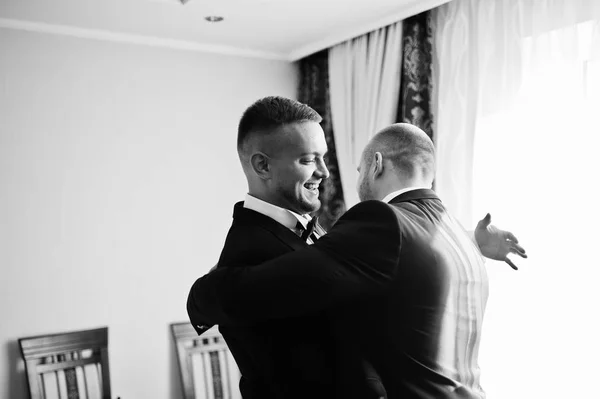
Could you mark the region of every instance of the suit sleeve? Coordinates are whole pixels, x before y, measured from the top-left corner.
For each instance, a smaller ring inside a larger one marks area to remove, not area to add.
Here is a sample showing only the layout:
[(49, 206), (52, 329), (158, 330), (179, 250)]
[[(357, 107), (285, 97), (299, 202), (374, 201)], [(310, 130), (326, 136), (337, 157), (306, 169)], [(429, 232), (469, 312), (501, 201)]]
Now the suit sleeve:
[[(379, 293), (394, 276), (398, 264), (401, 242), (400, 226), (394, 210), (388, 205), (379, 201), (368, 201), (355, 206), (340, 219), (327, 235), (308, 248), (290, 253), (256, 266), (240, 267), (219, 267), (196, 281), (191, 289), (189, 306), (207, 323), (218, 324), (246, 321), (250, 322), (265, 319), (290, 317), (333, 307), (361, 296)], [(236, 265), (218, 265), (223, 266), (240, 266)]]

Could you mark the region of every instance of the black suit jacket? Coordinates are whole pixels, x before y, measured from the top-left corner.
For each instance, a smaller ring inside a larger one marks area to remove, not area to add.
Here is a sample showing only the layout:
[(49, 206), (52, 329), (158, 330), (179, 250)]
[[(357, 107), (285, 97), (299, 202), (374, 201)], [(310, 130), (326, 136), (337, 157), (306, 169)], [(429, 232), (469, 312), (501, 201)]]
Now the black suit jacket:
[[(259, 322), (234, 323), (220, 322), (219, 328), (240, 368), (242, 375), (240, 387), (244, 399), (295, 398), (333, 398), (341, 396), (336, 393), (336, 367), (339, 363), (336, 357), (337, 348), (332, 338), (331, 318), (324, 312), (314, 312), (309, 315), (298, 315), (275, 320), (263, 320)], [(244, 208), (242, 201), (234, 206), (233, 224), (230, 229), (216, 270), (248, 268), (296, 250), (307, 248), (307, 244), (288, 228), (268, 217), (252, 210)], [(204, 302), (198, 298), (196, 290), (192, 289), (188, 301), (188, 312), (191, 321), (199, 334), (215, 324), (201, 316), (197, 305)], [(277, 294), (262, 298), (272, 302), (279, 301)], [(321, 228), (317, 226), (317, 234), (325, 234)]]
[[(448, 213), (432, 190), (415, 190), (403, 194), (391, 201), (390, 205), (377, 201), (368, 201), (357, 205), (347, 212), (324, 238), (311, 247), (250, 268), (217, 270), (198, 280), (193, 288), (199, 319), (225, 323), (304, 315), (329, 310), (334, 323), (332, 330), (348, 354), (358, 353), (369, 361), (381, 377), (389, 398), (463, 399), (485, 397), (479, 383), (477, 356), (484, 310), (487, 297), (487, 279), (481, 254), (462, 227)], [(357, 368), (349, 367), (346, 375), (351, 375)]]

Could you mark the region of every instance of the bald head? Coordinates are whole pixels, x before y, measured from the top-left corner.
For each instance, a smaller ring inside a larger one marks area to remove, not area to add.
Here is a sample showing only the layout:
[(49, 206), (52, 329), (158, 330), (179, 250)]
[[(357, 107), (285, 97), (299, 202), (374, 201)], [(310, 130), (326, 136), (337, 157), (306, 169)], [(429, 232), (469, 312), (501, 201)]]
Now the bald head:
[(406, 123), (396, 123), (380, 131), (372, 138), (363, 151), (358, 186), (360, 200), (371, 199), (379, 199), (393, 191), (409, 187), (431, 187), (435, 174), (435, 152), (433, 143), (424, 131), (413, 125)]
[(388, 161), (396, 172), (410, 177), (414, 176), (416, 177), (420, 176), (432, 182), (435, 174), (435, 152), (433, 142), (425, 132), (416, 126), (406, 123), (396, 123), (380, 131), (373, 137), (364, 150), (363, 157), (369, 162), (374, 159), (374, 155), (377, 151), (382, 154), (384, 160)]

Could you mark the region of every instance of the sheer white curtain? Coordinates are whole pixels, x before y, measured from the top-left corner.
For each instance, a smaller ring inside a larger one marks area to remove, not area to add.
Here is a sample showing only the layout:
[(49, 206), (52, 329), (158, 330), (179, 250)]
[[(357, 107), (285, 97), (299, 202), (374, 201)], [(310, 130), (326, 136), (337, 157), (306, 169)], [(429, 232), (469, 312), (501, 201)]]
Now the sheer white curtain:
[(516, 262), (523, 267), (516, 273), (499, 263), (489, 262), (490, 292), (480, 355), (483, 386), (490, 398), (582, 398), (597, 395), (597, 360), (600, 356), (599, 281), (600, 262), (594, 250), (600, 239), (600, 213), (595, 209), (600, 191), (600, 46), (600, 2), (596, 0), (478, 0), (455, 0), (435, 10), (434, 23), (435, 79), (438, 99), (436, 121), (438, 160), (437, 190), (442, 198), (467, 226), (490, 210), (495, 224), (514, 231), (528, 251), (530, 259)]
[(329, 70), (330, 94), (332, 121), (341, 181), (346, 207), (349, 208), (358, 202), (356, 187), (357, 174), (356, 169), (359, 164), (362, 151), (369, 140), (377, 131), (395, 122), (397, 111), (402, 60), (402, 22), (394, 24), (335, 46), (329, 50)]

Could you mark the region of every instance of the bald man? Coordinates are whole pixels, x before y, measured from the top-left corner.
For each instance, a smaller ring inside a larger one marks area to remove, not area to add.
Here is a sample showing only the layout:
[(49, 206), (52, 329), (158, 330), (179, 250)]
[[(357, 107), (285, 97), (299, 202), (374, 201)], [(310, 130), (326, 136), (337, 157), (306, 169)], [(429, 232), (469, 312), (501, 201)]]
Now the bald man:
[(409, 124), (395, 124), (378, 133), (365, 148), (359, 168), (358, 192), (362, 202), (350, 209), (327, 234), (311, 246), (252, 267), (220, 267), (195, 282), (190, 294), (193, 305), (193, 318), (209, 324), (232, 325), (251, 325), (259, 321), (309, 315), (327, 310), (331, 320), (327, 325), (305, 325), (305, 335), (314, 336), (325, 330), (333, 331), (338, 352), (344, 354), (337, 371), (338, 398), (367, 398), (359, 383), (364, 359), (381, 378), (388, 398), (485, 398), (479, 382), (478, 352), (482, 323), (488, 292), (487, 278), (482, 256), (468, 234), (448, 212), (431, 187), (434, 178), (435, 160), (433, 143), (423, 131)]

